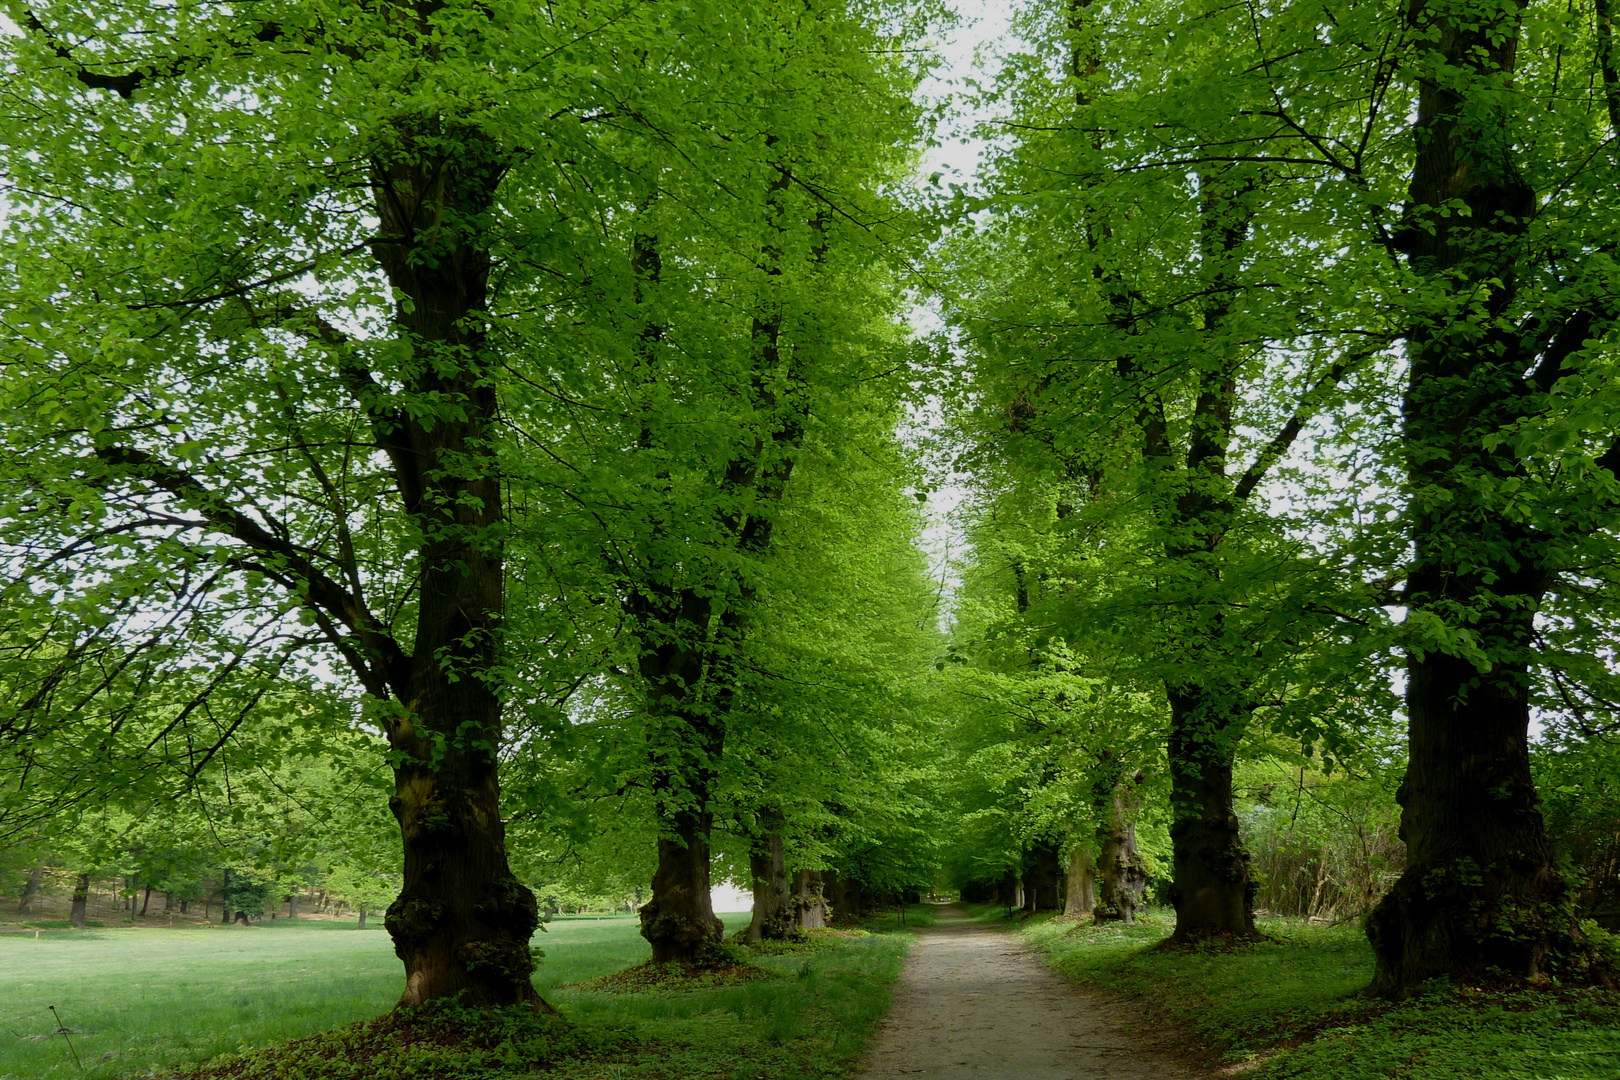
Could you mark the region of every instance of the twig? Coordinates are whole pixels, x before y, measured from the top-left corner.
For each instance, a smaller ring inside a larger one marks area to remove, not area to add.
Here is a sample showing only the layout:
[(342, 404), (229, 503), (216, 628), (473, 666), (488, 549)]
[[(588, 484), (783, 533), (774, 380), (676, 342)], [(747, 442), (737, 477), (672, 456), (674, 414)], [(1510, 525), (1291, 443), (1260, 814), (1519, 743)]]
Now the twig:
[(62, 1035), (81, 1073), (84, 1071), (82, 1063), (75, 1049), (72, 1045), (69, 1031), (62, 1022), (55, 1006), (51, 1005), (49, 1009), (58, 1023), (58, 1034)]

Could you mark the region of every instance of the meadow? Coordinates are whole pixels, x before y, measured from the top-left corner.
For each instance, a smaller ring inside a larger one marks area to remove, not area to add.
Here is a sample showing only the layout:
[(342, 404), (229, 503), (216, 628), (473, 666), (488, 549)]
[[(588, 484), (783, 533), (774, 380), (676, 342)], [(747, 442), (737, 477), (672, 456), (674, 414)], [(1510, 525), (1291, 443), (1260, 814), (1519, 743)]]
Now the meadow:
[[(73, 1077), (107, 1080), (186, 1067), (223, 1055), (240, 1054), (386, 1013), (396, 1001), (403, 978), (386, 933), (376, 925), (361, 931), (351, 923), (303, 919), (231, 928), (46, 930), (0, 933), (0, 1080), (46, 1080)], [(836, 1075), (882, 1013), (905, 947), (906, 935), (880, 934), (835, 939), (753, 960), (778, 978), (675, 993), (619, 994), (570, 987), (642, 962), (649, 954), (633, 916), (556, 918), (534, 944), (546, 951), (535, 984), (572, 1022), (614, 1034), (621, 1053), (558, 1064), (558, 1074), (578, 1077), (715, 1076), (746, 1060), (773, 1077)], [(52, 1005), (72, 1034), (59, 1035)], [(748, 916), (726, 915), (728, 927), (741, 926)]]

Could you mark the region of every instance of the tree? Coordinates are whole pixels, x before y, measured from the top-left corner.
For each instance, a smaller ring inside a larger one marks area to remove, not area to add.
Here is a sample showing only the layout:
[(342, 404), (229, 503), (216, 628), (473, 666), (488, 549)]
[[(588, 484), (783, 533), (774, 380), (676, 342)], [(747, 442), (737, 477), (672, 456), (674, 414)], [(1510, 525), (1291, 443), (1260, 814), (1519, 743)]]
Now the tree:
[[(1399, 795), (1408, 868), (1367, 924), (1378, 959), (1375, 989), (1401, 996), (1435, 975), (1476, 981), (1496, 972), (1534, 980), (1574, 961), (1579, 951), (1569, 888), (1553, 859), (1532, 774), (1528, 736), (1537, 665), (1549, 666), (1556, 682), (1570, 659), (1538, 646), (1538, 628), (1567, 603), (1597, 599), (1577, 583), (1584, 563), (1606, 559), (1615, 524), (1612, 482), (1620, 461), (1612, 420), (1588, 414), (1619, 310), (1613, 261), (1612, 155), (1601, 144), (1620, 133), (1620, 110), (1606, 7), (1585, 47), (1592, 50), (1607, 108), (1584, 114), (1565, 108), (1553, 139), (1531, 138), (1532, 116), (1560, 104), (1558, 60), (1523, 48), (1525, 18), (1557, 19), (1538, 5), (1416, 4), (1409, 13), (1409, 70), (1417, 88), (1410, 190), (1393, 246), (1405, 256), (1413, 281), (1402, 433), (1413, 553), (1404, 588), (1410, 630), (1406, 682), (1410, 761)], [(1569, 651), (1591, 655), (1608, 646), (1588, 639)]]
[[(1329, 740), (1342, 737), (1308, 673), (1332, 653), (1341, 661), (1366, 657), (1364, 627), (1381, 625), (1377, 578), (1332, 552), (1346, 535), (1335, 509), (1278, 501), (1273, 484), (1297, 451), (1320, 452), (1326, 417), (1359, 378), (1377, 385), (1373, 363), (1399, 335), (1391, 320), (1348, 285), (1388, 278), (1382, 251), (1365, 236), (1367, 187), (1322, 185), (1336, 170), (1314, 147), (1295, 110), (1354, 147), (1379, 115), (1391, 71), (1383, 59), (1337, 69), (1333, 85), (1290, 86), (1286, 106), (1275, 93), (1277, 42), (1306, 41), (1313, 14), (1291, 7), (1262, 33), (1247, 9), (1155, 2), (1108, 10), (1081, 3), (1035, 13), (1026, 26), (1034, 48), (1003, 67), (1004, 107), (1016, 136), (1002, 139), (987, 199), (987, 227), (948, 256), (961, 293), (950, 309), (975, 385), (957, 412), (975, 459), (1001, 454), (1014, 474), (1040, 476), (1069, 509), (1062, 528), (1092, 567), (1042, 619), (1083, 653), (1099, 644), (1163, 688), (1179, 939), (1252, 937), (1252, 881), (1233, 803), (1232, 774), (1243, 740), (1258, 722)], [(1379, 103), (1359, 116), (1332, 98), (1353, 83)], [(1302, 44), (1300, 67), (1321, 62)]]

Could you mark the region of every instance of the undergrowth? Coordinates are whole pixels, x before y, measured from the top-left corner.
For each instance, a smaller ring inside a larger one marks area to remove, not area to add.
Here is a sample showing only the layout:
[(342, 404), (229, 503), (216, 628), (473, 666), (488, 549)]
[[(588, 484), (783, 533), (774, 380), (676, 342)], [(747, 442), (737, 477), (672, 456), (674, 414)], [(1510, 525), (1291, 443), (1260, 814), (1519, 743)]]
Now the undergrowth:
[(1037, 917), (1024, 923), (1021, 932), (1061, 970), (1088, 985), (1129, 999), (1156, 1023), (1192, 1033), (1222, 1071), (1263, 1080), (1348, 1080), (1500, 1078), (1504, 1080), (1611, 1080), (1620, 1074), (1620, 994), (1585, 988), (1507, 991), (1456, 987), (1438, 981), (1423, 995), (1397, 1004), (1369, 998), (1362, 992), (1372, 978), (1373, 956), (1361, 928), (1308, 926), (1292, 920), (1266, 920), (1261, 927), (1267, 939), (1236, 949), (1155, 949), (1173, 930), (1173, 915), (1157, 912), (1133, 928)]

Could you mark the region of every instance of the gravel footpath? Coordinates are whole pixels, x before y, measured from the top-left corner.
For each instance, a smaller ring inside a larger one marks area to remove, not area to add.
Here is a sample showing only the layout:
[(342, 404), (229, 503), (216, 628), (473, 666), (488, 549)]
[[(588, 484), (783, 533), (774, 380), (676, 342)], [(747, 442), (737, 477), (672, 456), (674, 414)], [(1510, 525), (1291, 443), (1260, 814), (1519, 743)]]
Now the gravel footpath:
[(1017, 935), (990, 925), (970, 921), (959, 908), (944, 907), (935, 926), (921, 930), (907, 958), (888, 1013), (868, 1047), (858, 1080), (897, 1080), (902, 1077), (951, 1080), (1190, 1080), (1190, 1074), (1130, 1036), (1114, 1008), (1089, 998), (1025, 947)]

